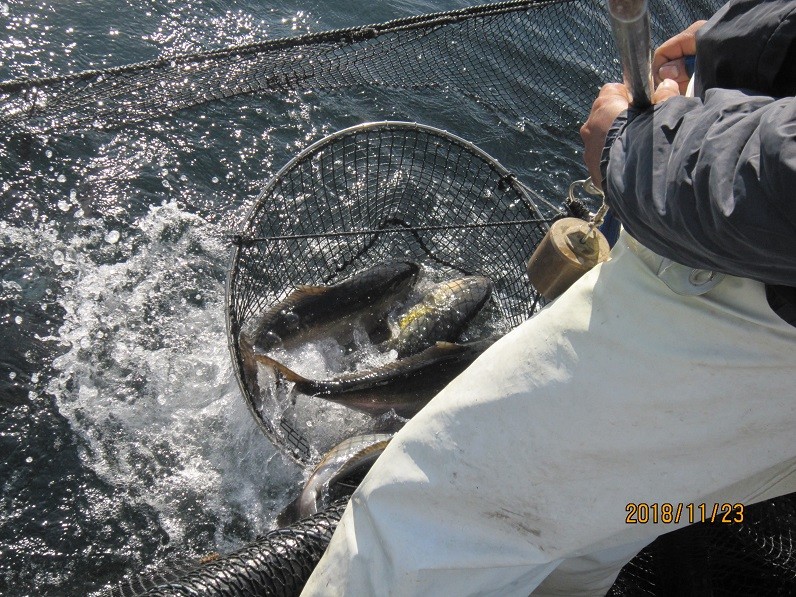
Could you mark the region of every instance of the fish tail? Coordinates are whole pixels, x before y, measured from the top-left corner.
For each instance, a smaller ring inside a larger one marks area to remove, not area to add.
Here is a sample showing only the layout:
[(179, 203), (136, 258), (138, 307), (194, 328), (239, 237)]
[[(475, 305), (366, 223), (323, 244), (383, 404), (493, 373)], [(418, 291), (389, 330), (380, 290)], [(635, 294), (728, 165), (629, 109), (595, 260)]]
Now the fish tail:
[(310, 381), (283, 364), (263, 354), (255, 354), (254, 357), (259, 363), (272, 368), (288, 381), (297, 384), (306, 384)]

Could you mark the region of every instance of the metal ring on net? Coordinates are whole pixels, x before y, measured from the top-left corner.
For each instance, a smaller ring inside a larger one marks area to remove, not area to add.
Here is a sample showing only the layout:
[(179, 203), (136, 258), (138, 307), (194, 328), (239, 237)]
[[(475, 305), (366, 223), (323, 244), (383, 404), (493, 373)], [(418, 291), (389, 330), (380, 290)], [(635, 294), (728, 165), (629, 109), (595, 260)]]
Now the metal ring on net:
[(244, 365), (238, 340), (244, 326), (300, 285), (328, 285), (383, 260), (406, 259), (461, 275), (483, 274), (493, 280), (493, 299), (507, 331), (528, 318), (544, 301), (526, 280), (524, 263), (547, 231), (549, 220), (541, 215), (527, 188), (497, 161), (471, 143), (442, 130), (414, 123), (382, 122), (359, 125), (334, 133), (306, 148), (278, 172), (264, 187), (237, 236), (228, 279), (226, 307), (228, 338), (239, 385), (253, 415), (274, 443), (304, 465), (312, 459), (314, 445), (292, 413), (265, 403), (276, 398), (255, 395), (244, 380)]

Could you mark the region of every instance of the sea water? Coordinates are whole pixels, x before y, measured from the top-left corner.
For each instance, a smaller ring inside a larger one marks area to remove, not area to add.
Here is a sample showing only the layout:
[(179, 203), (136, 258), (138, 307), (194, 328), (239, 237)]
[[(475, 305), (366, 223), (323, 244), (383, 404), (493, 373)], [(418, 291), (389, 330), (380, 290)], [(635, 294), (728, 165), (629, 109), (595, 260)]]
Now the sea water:
[[(7, 134), (0, 142), (0, 562), (0, 595), (87, 595), (130, 573), (154, 569), (172, 561), (232, 550), (271, 528), (276, 514), (294, 495), (307, 472), (283, 455), (262, 434), (243, 401), (232, 371), (224, 320), (224, 287), (230, 250), (226, 235), (236, 230), (265, 181), (303, 147), (329, 133), (367, 120), (414, 120), (446, 129), (473, 141), (558, 202), (571, 177), (583, 174), (578, 147), (559, 131), (524, 127), (466, 97), (440, 92), (409, 95), (378, 89), (361, 89), (341, 94), (304, 92), (264, 97), (253, 95), (222, 100), (121, 129), (45, 136)], [(373, 1), (242, 1), (106, 0), (100, 1), (0, 0), (0, 80), (61, 74), (390, 19), (466, 6), (463, 0)]]

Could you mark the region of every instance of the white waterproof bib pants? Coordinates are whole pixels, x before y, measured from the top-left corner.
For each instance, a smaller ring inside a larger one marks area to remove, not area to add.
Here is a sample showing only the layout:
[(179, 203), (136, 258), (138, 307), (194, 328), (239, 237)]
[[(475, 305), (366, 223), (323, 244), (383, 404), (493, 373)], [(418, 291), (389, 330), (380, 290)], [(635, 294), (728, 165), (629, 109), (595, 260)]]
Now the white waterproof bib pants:
[(763, 283), (728, 276), (705, 295), (688, 297), (675, 294), (657, 278), (623, 233), (609, 261), (591, 271), (551, 305), (500, 340), (437, 396), (398, 433), (354, 495), (325, 554), (301, 595), (394, 596), (452, 596), (605, 595), (623, 564), (658, 535), (676, 528), (674, 524), (626, 524), (627, 504), (748, 504), (796, 490), (796, 329), (780, 319), (767, 305)]

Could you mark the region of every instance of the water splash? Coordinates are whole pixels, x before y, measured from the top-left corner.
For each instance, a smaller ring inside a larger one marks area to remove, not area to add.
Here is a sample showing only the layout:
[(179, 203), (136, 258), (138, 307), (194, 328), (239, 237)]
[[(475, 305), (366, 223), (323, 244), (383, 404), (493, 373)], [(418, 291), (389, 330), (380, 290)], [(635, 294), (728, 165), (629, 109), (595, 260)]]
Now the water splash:
[[(60, 281), (61, 291), (54, 301), (63, 312), (62, 324), (44, 339), (62, 352), (53, 361), (54, 375), (43, 383), (79, 438), (82, 463), (116, 488), (118, 501), (152, 508), (166, 537), (161, 553), (199, 554), (212, 549), (231, 550), (268, 527), (302, 472), (281, 457), (263, 436), (245, 406), (232, 373), (223, 318), (224, 279), (228, 252), (219, 229), (171, 202), (151, 209), (131, 224), (122, 242), (108, 243), (108, 236), (115, 232), (99, 220), (84, 219), (81, 233), (67, 236), (44, 224), (34, 231), (8, 226), (3, 230), (3, 241), (47, 266)], [(118, 518), (121, 504), (99, 497), (91, 502), (92, 518)], [(132, 568), (145, 563), (134, 547), (143, 543), (143, 538), (130, 536)]]

